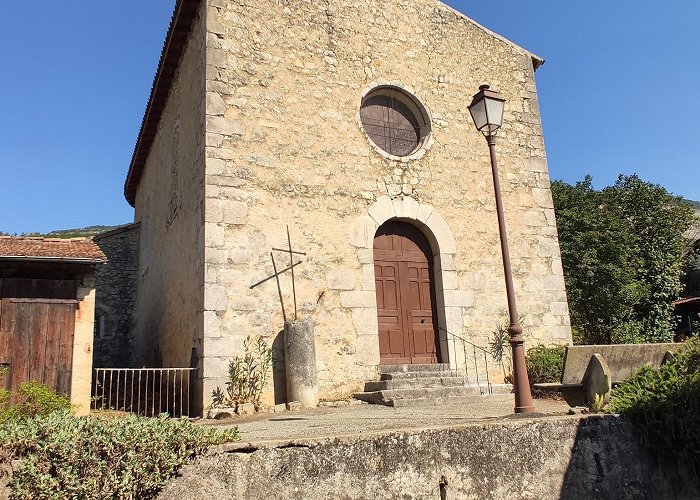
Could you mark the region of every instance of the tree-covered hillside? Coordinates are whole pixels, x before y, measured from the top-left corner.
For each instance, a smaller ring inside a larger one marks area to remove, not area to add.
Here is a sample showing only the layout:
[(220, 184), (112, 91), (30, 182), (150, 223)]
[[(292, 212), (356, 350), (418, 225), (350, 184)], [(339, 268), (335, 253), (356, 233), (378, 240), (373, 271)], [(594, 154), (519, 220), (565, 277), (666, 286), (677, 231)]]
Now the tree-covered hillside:
[(121, 226), (110, 226), (97, 225), (81, 228), (65, 229), (52, 231), (46, 234), (36, 233), (11, 234), (0, 231), (0, 235), (11, 236), (39, 237), (58, 238), (68, 239), (69, 238), (86, 237), (88, 238), (96, 235), (100, 233), (114, 229)]
[(686, 199), (685, 201), (692, 205), (696, 210), (700, 210), (700, 201), (688, 200)]

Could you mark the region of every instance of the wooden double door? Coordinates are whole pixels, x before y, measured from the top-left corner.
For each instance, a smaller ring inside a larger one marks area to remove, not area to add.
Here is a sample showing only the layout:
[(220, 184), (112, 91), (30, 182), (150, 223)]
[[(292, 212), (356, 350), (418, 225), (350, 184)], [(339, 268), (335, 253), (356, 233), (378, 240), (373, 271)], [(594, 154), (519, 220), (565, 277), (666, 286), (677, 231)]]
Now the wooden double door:
[(19, 279), (0, 278), (0, 370), (0, 387), (17, 390), (22, 383), (30, 380), (42, 383), (62, 394), (70, 394), (73, 353), (73, 345), (76, 309), (76, 282), (71, 280)]
[(427, 364), (439, 362), (435, 306), (432, 253), (428, 240), (420, 230), (409, 224), (391, 220), (380, 227), (374, 240), (374, 264), (379, 330), (380, 360), (381, 364)]

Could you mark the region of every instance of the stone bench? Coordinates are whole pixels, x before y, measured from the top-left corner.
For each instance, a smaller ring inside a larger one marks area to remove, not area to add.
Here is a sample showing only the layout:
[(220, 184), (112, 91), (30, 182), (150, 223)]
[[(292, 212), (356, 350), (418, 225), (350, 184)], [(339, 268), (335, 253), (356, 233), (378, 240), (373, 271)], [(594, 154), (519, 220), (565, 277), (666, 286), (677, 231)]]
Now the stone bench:
[(546, 391), (559, 391), (570, 406), (589, 406), (593, 404), (594, 394), (607, 394), (610, 389), (638, 371), (644, 365), (659, 367), (670, 358), (684, 344), (680, 343), (661, 343), (659, 344), (631, 344), (567, 346), (564, 362), (564, 367), (560, 383), (544, 383), (534, 384), (533, 388)]

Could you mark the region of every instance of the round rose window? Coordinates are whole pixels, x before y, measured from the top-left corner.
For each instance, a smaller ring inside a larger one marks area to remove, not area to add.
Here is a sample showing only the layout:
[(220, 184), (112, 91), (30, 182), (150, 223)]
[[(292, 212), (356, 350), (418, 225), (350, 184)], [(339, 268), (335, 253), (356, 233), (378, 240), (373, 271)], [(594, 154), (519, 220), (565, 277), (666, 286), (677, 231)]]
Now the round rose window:
[(429, 128), (425, 113), (417, 100), (402, 90), (391, 87), (381, 87), (372, 91), (364, 98), (361, 106), (360, 117), (363, 128), (370, 139), (378, 148), (392, 156), (401, 157), (409, 156), (418, 150), (429, 132)]

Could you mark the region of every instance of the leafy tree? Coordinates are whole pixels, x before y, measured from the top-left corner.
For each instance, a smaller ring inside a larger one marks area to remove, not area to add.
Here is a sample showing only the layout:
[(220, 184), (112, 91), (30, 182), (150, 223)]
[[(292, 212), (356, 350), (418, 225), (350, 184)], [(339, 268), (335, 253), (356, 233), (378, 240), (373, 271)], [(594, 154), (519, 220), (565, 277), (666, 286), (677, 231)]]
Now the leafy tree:
[(559, 231), (562, 258), (575, 340), (579, 343), (616, 343), (659, 342), (672, 340), (674, 321), (672, 304), (681, 290), (681, 278), (689, 256), (689, 243), (684, 234), (694, 221), (694, 209), (681, 199), (671, 195), (663, 187), (642, 181), (637, 175), (618, 177), (616, 183), (600, 191), (593, 189), (590, 175), (573, 185), (558, 181), (551, 183)]

